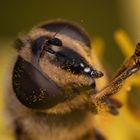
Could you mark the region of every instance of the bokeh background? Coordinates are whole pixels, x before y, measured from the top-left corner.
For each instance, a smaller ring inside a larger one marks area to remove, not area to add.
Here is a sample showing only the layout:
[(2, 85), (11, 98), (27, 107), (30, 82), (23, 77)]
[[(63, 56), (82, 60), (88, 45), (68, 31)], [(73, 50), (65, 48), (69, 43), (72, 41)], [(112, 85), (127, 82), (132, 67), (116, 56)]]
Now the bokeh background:
[[(94, 46), (94, 41), (97, 51), (101, 46), (101, 50), (104, 50), (102, 54), (99, 55), (103, 64), (107, 70), (109, 76), (113, 76), (112, 75), (120, 65), (125, 57), (125, 52), (118, 47), (119, 41), (116, 36), (116, 32), (119, 32), (123, 43), (125, 44), (128, 51), (133, 48), (140, 38), (140, 0), (127, 1), (129, 0), (106, 0), (108, 1), (100, 0), (38, 0), (40, 1), (34, 0), (24, 1), (14, 0), (10, 1), (0, 0), (0, 139), (7, 140), (12, 140), (12, 137), (8, 129), (5, 124), (4, 110), (3, 89), (3, 78), (6, 72), (6, 68), (11, 57), (12, 53), (12, 43), (14, 39), (15, 39), (19, 32), (27, 33), (32, 27), (39, 23), (50, 19), (61, 18), (76, 22), (83, 26), (87, 30)], [(120, 97), (123, 101), (125, 105), (121, 110), (120, 115), (116, 117), (106, 116), (103, 117), (103, 122), (104, 120), (107, 122), (105, 128), (102, 128), (109, 140), (140, 140), (140, 94), (139, 81), (125, 97)], [(131, 83), (127, 84), (130, 86)], [(99, 48), (96, 47), (99, 46)]]

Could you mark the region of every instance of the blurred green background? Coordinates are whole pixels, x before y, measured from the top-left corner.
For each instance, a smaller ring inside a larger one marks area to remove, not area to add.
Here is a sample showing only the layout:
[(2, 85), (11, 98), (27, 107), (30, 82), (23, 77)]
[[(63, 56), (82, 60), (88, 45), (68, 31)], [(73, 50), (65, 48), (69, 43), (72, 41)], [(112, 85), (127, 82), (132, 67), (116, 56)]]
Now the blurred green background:
[[(113, 40), (113, 34), (116, 29), (121, 27), (119, 16), (118, 5), (119, 5), (117, 0), (106, 0), (108, 1), (100, 0), (57, 0), (41, 0), (37, 1), (37, 0), (22, 1), (16, 0), (8, 1), (0, 0), (0, 39), (6, 38), (10, 38), (12, 40), (16, 37), (19, 32), (24, 32), (24, 33), (31, 29), (32, 27), (39, 23), (50, 19), (61, 18), (67, 19), (71, 21), (71, 20), (77, 22), (85, 28), (89, 34), (91, 38), (97, 36), (101, 37), (105, 40), (107, 48), (106, 54), (105, 58), (109, 61), (110, 61), (110, 57), (117, 57), (117, 61), (112, 68), (117, 68), (120, 61), (122, 60), (120, 55), (117, 54), (118, 51)], [(111, 63), (111, 65), (114, 63), (113, 59), (110, 63)], [(2, 46), (0, 47), (4, 47), (6, 46)], [(112, 51), (109, 50), (111, 49)]]
[[(102, 37), (105, 41), (106, 51), (105, 58), (111, 66), (110, 69), (115, 70), (118, 66), (122, 60), (122, 56), (118, 55), (119, 51), (114, 42), (113, 37), (114, 31), (119, 28), (122, 28), (127, 31), (131, 38), (137, 43), (138, 38), (134, 38), (136, 31), (135, 33), (131, 32), (130, 27), (132, 23), (131, 18), (135, 23), (133, 12), (133, 8), (131, 3), (126, 0), (120, 1), (122, 0), (106, 0), (108, 1), (100, 0), (44, 0), (33, 0), (25, 1), (14, 0), (10, 1), (0, 0), (0, 42), (8, 38), (11, 41), (15, 39), (19, 32), (23, 32), (25, 33), (29, 31), (32, 27), (43, 21), (50, 20), (48, 19), (62, 18), (77, 22), (85, 28), (89, 34), (90, 38), (97, 37)], [(115, 64), (114, 59), (110, 59), (110, 57), (117, 58)], [(125, 7), (130, 6), (129, 10)], [(1, 48), (6, 46), (0, 46)]]
[(35, 25), (40, 22), (45, 20), (58, 18), (62, 18), (71, 20), (76, 21), (84, 26), (90, 34), (91, 35), (100, 35), (104, 37), (108, 37), (108, 39), (112, 31), (118, 27), (119, 23), (117, 8), (117, 5), (115, 0), (113, 2), (110, 0), (106, 1), (100, 0), (67, 0), (69, 1), (63, 0), (42, 0), (36, 1), (38, 0), (20, 1), (19, 0), (7, 1), (1, 0), (0, 3), (0, 36), (15, 36), (20, 31), (24, 31), (29, 29), (34, 25)]
[[(0, 94), (0, 110), (0, 116), (4, 116), (2, 111), (3, 105), (3, 95), (2, 90), (3, 80), (2, 80), (5, 73), (8, 62), (10, 60), (12, 44), (18, 34), (18, 33), (22, 32), (26, 34), (32, 27), (42, 22), (50, 19), (61, 18), (76, 22), (83, 26), (89, 34), (90, 38), (93, 40), (97, 38), (101, 38), (105, 47), (105, 52), (103, 57), (103, 61), (106, 68), (111, 74), (117, 69), (124, 59), (118, 47), (114, 40), (114, 32), (119, 29), (125, 30), (128, 35), (133, 43), (136, 44), (140, 37), (140, 17), (139, 19), (140, 11), (140, 1), (138, 0), (131, 1), (125, 0), (65, 0), (31, 0), (27, 1), (11, 0), (13, 1), (0, 0), (0, 62), (1, 66), (0, 67)], [(3, 122), (5, 121), (0, 117), (0, 139), (8, 140), (8, 138), (5, 138), (7, 130), (5, 131)], [(128, 140), (127, 138), (125, 139), (121, 138), (120, 140)], [(133, 94), (130, 98), (133, 99)], [(135, 96), (136, 99), (139, 96)], [(140, 105), (140, 102), (136, 103)]]

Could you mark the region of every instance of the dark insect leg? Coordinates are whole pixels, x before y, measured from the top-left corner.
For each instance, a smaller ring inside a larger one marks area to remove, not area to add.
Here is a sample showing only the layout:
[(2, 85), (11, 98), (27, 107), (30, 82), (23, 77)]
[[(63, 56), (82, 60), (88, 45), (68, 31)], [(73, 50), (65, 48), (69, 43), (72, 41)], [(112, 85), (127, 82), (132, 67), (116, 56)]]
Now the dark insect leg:
[(116, 75), (110, 82), (107, 86), (98, 92), (99, 93), (95, 95), (91, 95), (92, 101), (94, 103), (97, 105), (99, 104), (103, 104), (103, 102), (106, 106), (111, 105), (107, 103), (109, 102), (106, 102), (106, 97), (108, 97), (113, 94), (117, 93), (121, 88), (123, 85), (125, 80), (127, 79), (132, 75), (138, 71), (139, 71), (140, 67), (140, 43), (138, 43), (135, 50), (134, 54), (123, 64), (119, 71)]
[(122, 107), (122, 103), (118, 100), (113, 98), (105, 97), (104, 96), (103, 102), (107, 105), (108, 109), (109, 112), (114, 115), (118, 115), (119, 113), (118, 109)]
[(106, 138), (102, 135), (100, 131), (96, 129), (92, 129), (94, 130), (90, 131), (81, 138), (80, 140), (106, 140)]
[(106, 140), (106, 139), (101, 133), (99, 130), (95, 129), (94, 135), (96, 140)]
[(27, 135), (26, 131), (25, 133), (22, 125), (19, 121), (15, 121), (14, 125), (15, 129), (15, 140), (31, 140)]
[(22, 127), (16, 120), (15, 123), (15, 132), (16, 140), (21, 140), (21, 137), (20, 139), (22, 132)]

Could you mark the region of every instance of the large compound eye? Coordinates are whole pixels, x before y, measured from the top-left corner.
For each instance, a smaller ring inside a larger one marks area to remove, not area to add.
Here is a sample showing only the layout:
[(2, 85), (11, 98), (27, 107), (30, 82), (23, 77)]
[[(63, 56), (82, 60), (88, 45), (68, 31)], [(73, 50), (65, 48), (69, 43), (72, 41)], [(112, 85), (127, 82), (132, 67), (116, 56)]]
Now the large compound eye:
[(67, 95), (58, 87), (54, 81), (50, 79), (47, 75), (44, 76), (41, 72), (30, 63), (25, 60), (21, 57), (19, 56), (16, 62), (13, 72), (13, 89), (16, 95), (16, 96), (21, 103), (30, 108), (37, 109), (44, 109), (52, 107), (59, 103), (64, 101), (65, 100)]
[(63, 45), (61, 40), (57, 38), (52, 38), (48, 40), (47, 43), (51, 45), (62, 46)]
[[(76, 96), (76, 92), (82, 90), (87, 90), (87, 86), (88, 85), (84, 86), (78, 83), (73, 83), (76, 84), (76, 91), (73, 88), (73, 86), (63, 87), (63, 85), (58, 85), (55, 80), (51, 79), (51, 76), (44, 72), (46, 67), (48, 67), (47, 63), (50, 63), (56, 67), (58, 67), (70, 73), (74, 74), (85, 75), (89, 77), (94, 79), (102, 76), (102, 73), (91, 67), (85, 59), (72, 49), (69, 47), (73, 47), (74, 43), (80, 42), (78, 47), (90, 47), (90, 41), (88, 37), (81, 28), (70, 23), (66, 21), (53, 21), (46, 24), (38, 27), (47, 31), (45, 35), (37, 38), (36, 39), (32, 38), (31, 46), (31, 50), (34, 56), (32, 57), (31, 61), (26, 61), (26, 58), (20, 56), (20, 52), (14, 67), (12, 81), (13, 89), (17, 98), (21, 103), (27, 107), (34, 109), (46, 109), (50, 108), (71, 98)], [(58, 33), (65, 36), (69, 37), (70, 40), (64, 40), (69, 42), (63, 44), (64, 38), (59, 39), (55, 37), (50, 37), (50, 34), (48, 32)], [(41, 62), (37, 64), (42, 64), (47, 58), (48, 59), (45, 63), (43, 71), (40, 66), (41, 65), (36, 65), (36, 62)], [(23, 45), (22, 42), (18, 42), (17, 47), (19, 49), (21, 49)], [(72, 46), (65, 46), (65, 44), (70, 45), (71, 41), (73, 41)], [(88, 49), (86, 48), (86, 50), (90, 50)], [(66, 78), (68, 77), (63, 77)]]

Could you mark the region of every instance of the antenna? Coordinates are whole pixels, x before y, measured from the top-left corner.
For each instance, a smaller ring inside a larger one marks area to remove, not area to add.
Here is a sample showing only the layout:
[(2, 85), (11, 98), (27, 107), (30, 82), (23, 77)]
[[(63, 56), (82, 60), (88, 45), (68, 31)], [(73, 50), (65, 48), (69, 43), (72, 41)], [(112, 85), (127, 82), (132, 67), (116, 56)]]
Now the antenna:
[(53, 37), (57, 37), (55, 36), (60, 33), (65, 29), (68, 28), (69, 25), (66, 25), (63, 27), (54, 34)]

